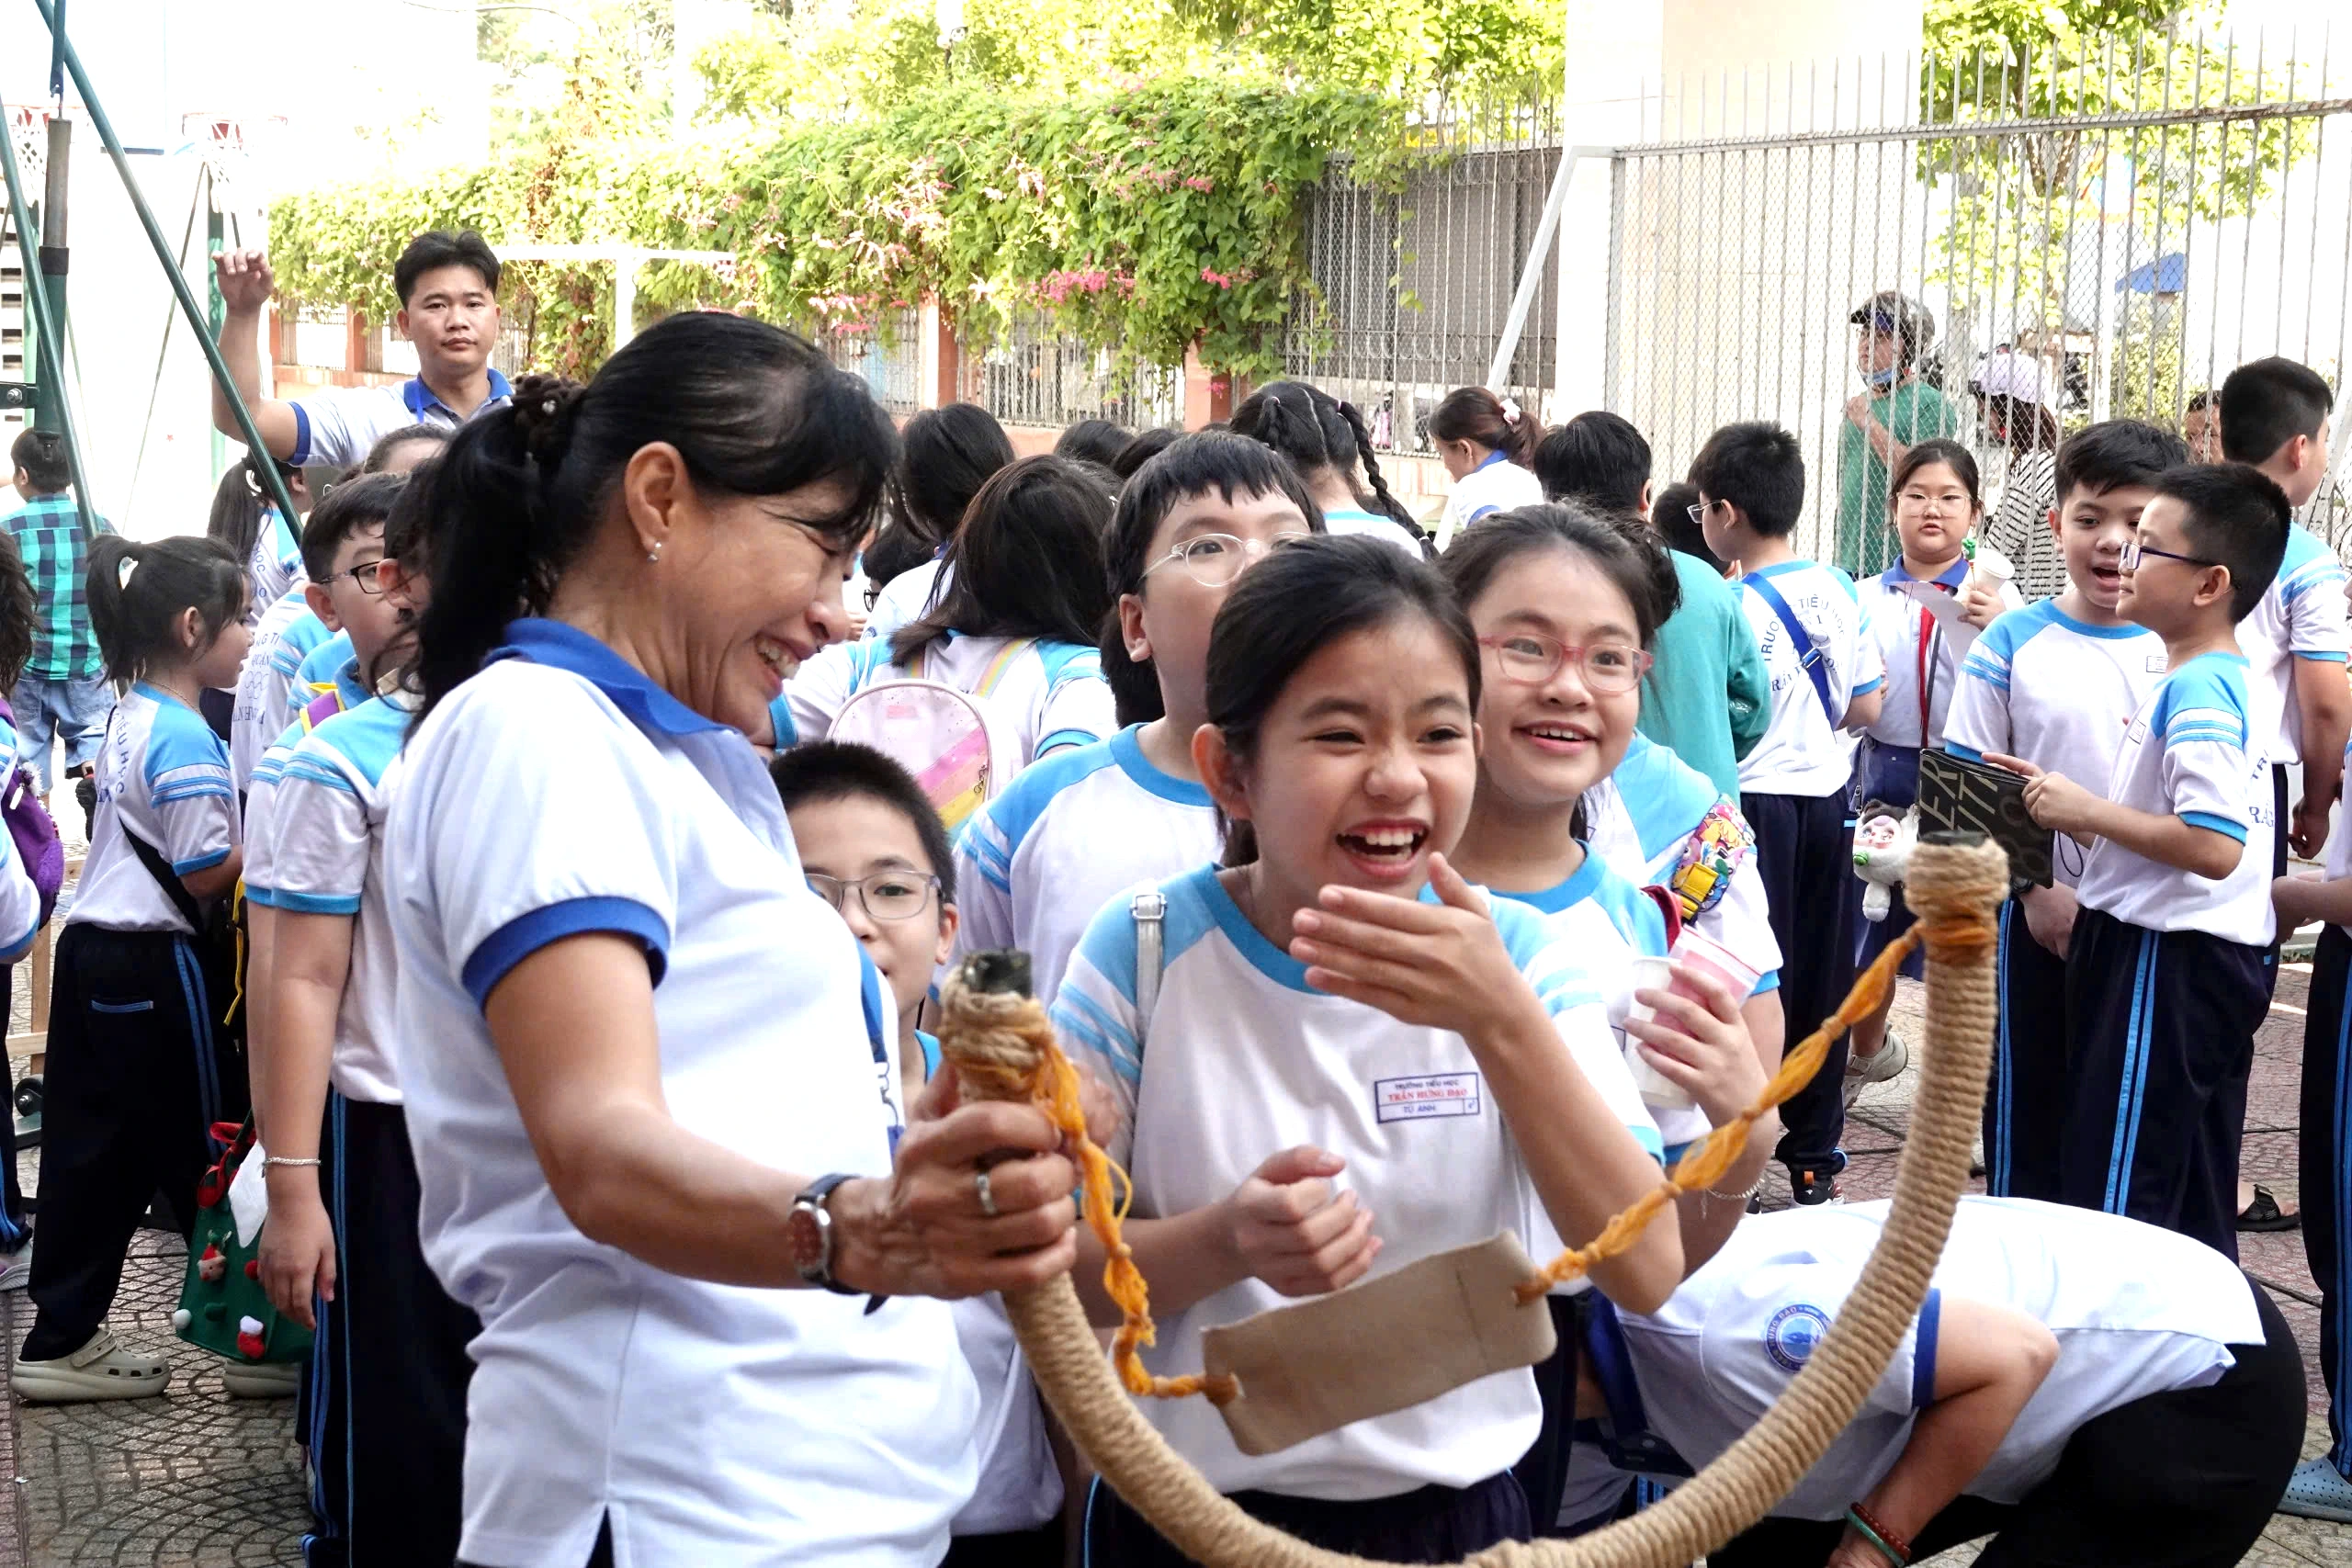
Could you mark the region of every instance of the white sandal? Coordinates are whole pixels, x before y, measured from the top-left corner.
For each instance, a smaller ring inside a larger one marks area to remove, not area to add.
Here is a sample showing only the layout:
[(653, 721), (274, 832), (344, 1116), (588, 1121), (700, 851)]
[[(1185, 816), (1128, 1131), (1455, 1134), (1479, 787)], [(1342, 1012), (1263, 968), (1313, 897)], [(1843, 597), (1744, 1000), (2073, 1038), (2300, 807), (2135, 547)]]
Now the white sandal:
[(164, 1393), (170, 1379), (170, 1364), (160, 1356), (130, 1350), (120, 1345), (104, 1325), (82, 1348), (65, 1357), (43, 1360), (17, 1360), (9, 1378), (10, 1388), (24, 1399), (62, 1403), (152, 1397)]

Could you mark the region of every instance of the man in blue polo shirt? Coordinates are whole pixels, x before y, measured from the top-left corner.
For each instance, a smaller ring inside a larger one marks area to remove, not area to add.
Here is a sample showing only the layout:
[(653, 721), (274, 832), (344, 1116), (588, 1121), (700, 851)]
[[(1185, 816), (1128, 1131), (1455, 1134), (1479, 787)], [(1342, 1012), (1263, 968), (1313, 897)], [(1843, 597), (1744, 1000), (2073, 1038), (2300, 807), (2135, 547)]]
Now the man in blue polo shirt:
[[(298, 467), (356, 465), (381, 435), (416, 424), (454, 426), (508, 400), (511, 389), (488, 360), (502, 326), (496, 293), (501, 264), (480, 235), (469, 230), (455, 235), (435, 230), (414, 238), (395, 263), (394, 280), (401, 305), (395, 326), (416, 348), (420, 374), (402, 384), (365, 388), (329, 388), (296, 401), (262, 396), (258, 323), (274, 289), (274, 274), (260, 251), (225, 252), (217, 258), (217, 275), (226, 313), (219, 342), (229, 370), (272, 457)], [(233, 411), (216, 385), (212, 406), (214, 426), (234, 440), (243, 438)]]

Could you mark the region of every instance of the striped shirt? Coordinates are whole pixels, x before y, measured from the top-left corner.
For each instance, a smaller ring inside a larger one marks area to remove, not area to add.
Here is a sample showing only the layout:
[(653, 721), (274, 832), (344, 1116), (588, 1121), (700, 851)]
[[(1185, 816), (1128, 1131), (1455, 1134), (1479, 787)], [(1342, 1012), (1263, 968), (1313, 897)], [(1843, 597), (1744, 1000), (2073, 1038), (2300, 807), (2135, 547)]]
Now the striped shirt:
[[(70, 492), (38, 496), (6, 518), (37, 599), (32, 654), (24, 674), (51, 680), (85, 679), (98, 674), (103, 661), (90, 622), (86, 595), (87, 536)], [(112, 532), (104, 519), (96, 519), (98, 530)]]

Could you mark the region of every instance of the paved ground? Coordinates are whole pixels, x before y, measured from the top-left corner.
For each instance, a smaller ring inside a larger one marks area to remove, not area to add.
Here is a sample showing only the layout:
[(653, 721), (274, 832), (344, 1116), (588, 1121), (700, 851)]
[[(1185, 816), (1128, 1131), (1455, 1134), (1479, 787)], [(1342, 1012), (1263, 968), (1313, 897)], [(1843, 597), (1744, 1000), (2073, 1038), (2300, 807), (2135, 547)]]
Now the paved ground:
[[(131, 1341), (172, 1348), (176, 1371), (168, 1394), (158, 1400), (74, 1406), (25, 1405), (10, 1396), (0, 1429), (0, 1463), (12, 1482), (10, 1506), (0, 1506), (0, 1568), (58, 1568), (85, 1564), (193, 1568), (300, 1565), (299, 1536), (308, 1522), (290, 1402), (230, 1399), (209, 1358), (172, 1339), (168, 1318), (177, 1297), (185, 1255), (175, 1236), (143, 1232), (128, 1266), (114, 1325)], [(2291, 1204), (2296, 1196), (2295, 1114), (2306, 970), (2289, 966), (2271, 1018), (2258, 1040), (2245, 1147), (2247, 1169)], [(1860, 1199), (1890, 1192), (1915, 1079), (1907, 1077), (1867, 1093), (1849, 1127), (1847, 1194)], [(2270, 1287), (2303, 1345), (2315, 1414), (2323, 1408), (2316, 1352), (2316, 1305), (2298, 1233), (2245, 1238), (2245, 1266)], [(2245, 1562), (2261, 1568), (2352, 1567), (2352, 1529), (2278, 1517)], [(21, 1293), (0, 1294), (0, 1324), (10, 1359), (28, 1325), (28, 1305)], [(1907, 983), (1896, 1007), (1895, 1028), (1919, 1040), (1922, 992)], [(38, 1156), (29, 1152), (19, 1161), (27, 1191), (38, 1193)], [(2314, 1421), (2309, 1452), (2324, 1446), (2324, 1426)], [(1964, 1551), (1936, 1560), (1940, 1566), (1965, 1562), (1974, 1554)], [(1784, 1185), (1767, 1194), (1775, 1206), (1787, 1201)]]

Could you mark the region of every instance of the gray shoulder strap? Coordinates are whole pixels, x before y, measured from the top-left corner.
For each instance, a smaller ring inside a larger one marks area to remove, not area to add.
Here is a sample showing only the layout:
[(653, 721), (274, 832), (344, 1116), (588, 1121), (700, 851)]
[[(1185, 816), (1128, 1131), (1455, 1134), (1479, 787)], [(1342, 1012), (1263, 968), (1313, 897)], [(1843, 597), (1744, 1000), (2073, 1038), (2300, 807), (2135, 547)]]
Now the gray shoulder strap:
[(1155, 889), (1135, 894), (1129, 908), (1136, 926), (1136, 946), (1135, 993), (1137, 1016), (1136, 1043), (1139, 1050), (1155, 1008), (1164, 966), (1164, 922), (1167, 902), (1165, 897)]

